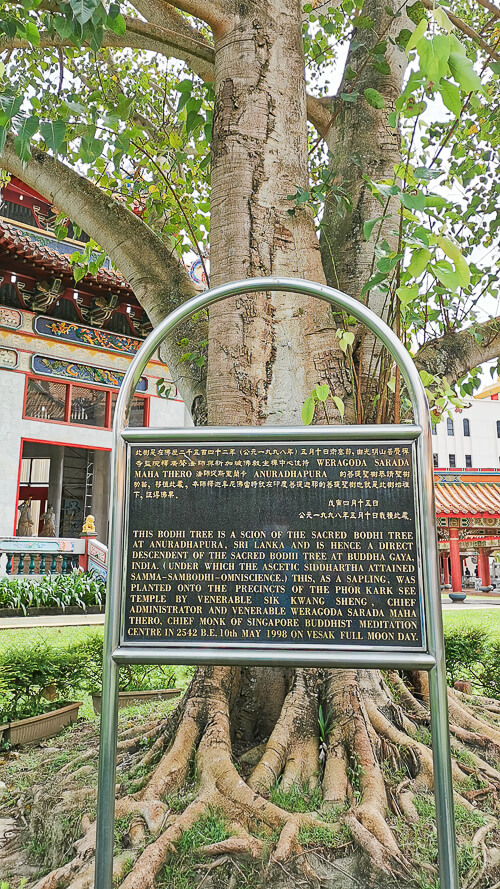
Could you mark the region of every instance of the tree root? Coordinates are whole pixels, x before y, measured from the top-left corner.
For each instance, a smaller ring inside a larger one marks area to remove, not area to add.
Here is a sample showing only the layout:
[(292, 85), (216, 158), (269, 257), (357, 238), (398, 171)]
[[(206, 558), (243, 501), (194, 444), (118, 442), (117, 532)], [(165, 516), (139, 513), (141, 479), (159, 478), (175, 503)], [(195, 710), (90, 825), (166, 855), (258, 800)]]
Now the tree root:
[(297, 669), (294, 682), (285, 700), (280, 717), (270, 737), (263, 755), (259, 763), (252, 773), (248, 781), (250, 787), (261, 792), (268, 790), (278, 779), (283, 771), (282, 788), (287, 791), (293, 784), (308, 783), (311, 790), (316, 781), (318, 771), (317, 706), (314, 696), (314, 691), (307, 682), (307, 671)]
[[(124, 756), (130, 759), (128, 775), (136, 774), (139, 766), (153, 768), (144, 788), (134, 795), (122, 796), (116, 803), (116, 818), (128, 820), (126, 850), (115, 856), (114, 869), (121, 889), (153, 889), (164, 864), (174, 852), (181, 836), (208, 813), (219, 812), (230, 826), (229, 836), (218, 842), (202, 844), (198, 852), (202, 858), (216, 859), (210, 869), (231, 857), (257, 860), (268, 854), (269, 842), (261, 834), (279, 834), (268, 865), (288, 871), (290, 864), (299, 870), (297, 886), (320, 887), (319, 879), (299, 841), (301, 827), (319, 831), (318, 837), (334, 827), (314, 811), (286, 811), (266, 797), (279, 779), (284, 789), (292, 783), (310, 790), (318, 779), (317, 691), (320, 672), (298, 669), (281, 706), (281, 711), (266, 744), (256, 736), (261, 757), (247, 782), (235, 768), (231, 738), (231, 711), (240, 694), (240, 673), (225, 667), (199, 670), (188, 694), (173, 716), (173, 728), (164, 722), (158, 732), (148, 727), (152, 746), (143, 754), (138, 735), (125, 737)], [(388, 676), (399, 701), (394, 701), (391, 690), (380, 674), (348, 670), (329, 672), (320, 693), (329, 725), (324, 773), (322, 777), (323, 808), (336, 807), (336, 829), (343, 820), (350, 831), (352, 845), (370, 859), (372, 870), (395, 878), (401, 887), (411, 883), (410, 863), (405, 859), (387, 820), (388, 808), (412, 826), (420, 820), (415, 796), (433, 789), (432, 753), (418, 738), (418, 727), (429, 722), (428, 713), (417, 695), (426, 689), (415, 685), (415, 696), (394, 671)], [(484, 747), (477, 743), (478, 732), (460, 723), (473, 720), (483, 725), (461, 698), (456, 704), (460, 711), (457, 736), (453, 740), (453, 776), (460, 788), (455, 800), (473, 813), (484, 796), (494, 800), (500, 787), (500, 772), (477, 752), (480, 747), (486, 757), (496, 749), (492, 737)], [(96, 827), (86, 816), (81, 822), (84, 835), (75, 842), (74, 860), (44, 877), (32, 889), (92, 889)], [(498, 823), (491, 815), (471, 841), (482, 864), (470, 870), (467, 889), (482, 889), (490, 862), (485, 840)], [(170, 807), (168, 795), (179, 789), (190, 779), (189, 804), (181, 813)], [(90, 792), (85, 788), (60, 794), (62, 812), (73, 808)], [(409, 775), (396, 786), (387, 781), (385, 770), (397, 772), (404, 766)], [(459, 786), (477, 773), (485, 787)], [(87, 777), (89, 765), (78, 756), (78, 775)], [(188, 777), (192, 762), (196, 764), (197, 783)], [(420, 866), (434, 872), (429, 861)], [(253, 836), (257, 825), (260, 837)]]

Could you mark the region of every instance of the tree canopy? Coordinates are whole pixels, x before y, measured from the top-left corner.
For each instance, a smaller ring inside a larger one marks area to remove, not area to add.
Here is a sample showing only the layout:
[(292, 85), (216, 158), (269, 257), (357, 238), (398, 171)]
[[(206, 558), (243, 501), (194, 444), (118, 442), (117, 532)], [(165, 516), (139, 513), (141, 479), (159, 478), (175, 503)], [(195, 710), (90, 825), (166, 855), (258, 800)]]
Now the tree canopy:
[[(450, 402), (472, 393), (478, 383), (477, 364), (498, 357), (497, 215), (499, 10), (487, 1), (453, 8), (429, 2), (390, 7), (347, 0), (343, 3), (308, 3), (302, 9), (302, 36), (308, 92), (309, 170), (306, 181), (291, 183), (280, 199), (289, 218), (314, 217), (326, 282), (366, 301), (395, 327), (415, 355), (435, 407), (436, 419)], [(222, 134), (211, 144), (214, 109), (214, 37), (231, 14), (224, 4), (144, 2), (123, 6), (84, 0), (63, 3), (25, 0), (6, 4), (0, 21), (1, 81), (0, 143), (3, 166), (54, 199), (61, 211), (57, 234), (64, 237), (66, 216), (85, 228), (127, 277), (154, 322), (192, 292), (179, 261), (191, 250), (205, 262), (209, 238), (211, 156)], [(364, 335), (345, 318), (334, 324), (348, 379), (332, 394), (346, 403), (348, 417), (381, 419), (393, 399), (383, 391), (366, 391), (367, 377), (382, 375), (400, 410), (399, 381), (376, 347), (360, 347)], [(172, 369), (183, 378), (188, 405), (204, 393), (205, 330), (186, 338)], [(87, 255), (75, 259), (75, 282), (93, 267)], [(131, 241), (116, 243), (116, 230), (125, 218)], [(137, 269), (136, 238), (141, 237), (146, 268)], [(310, 421), (317, 396), (311, 389), (303, 416)], [(343, 71), (336, 93), (330, 92), (329, 81)], [(40, 176), (42, 150), (52, 159)], [(86, 183), (71, 178), (70, 169), (86, 176)]]

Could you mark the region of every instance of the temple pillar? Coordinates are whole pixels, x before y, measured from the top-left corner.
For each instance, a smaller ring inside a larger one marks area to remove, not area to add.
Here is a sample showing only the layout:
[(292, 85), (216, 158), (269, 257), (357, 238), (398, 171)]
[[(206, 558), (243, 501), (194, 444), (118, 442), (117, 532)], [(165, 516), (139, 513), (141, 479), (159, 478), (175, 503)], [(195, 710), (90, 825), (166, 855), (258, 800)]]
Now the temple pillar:
[(449, 553), (445, 552), (443, 555), (443, 566), (444, 584), (449, 586), (450, 582), (450, 572), (449, 557)]
[(459, 542), (459, 532), (458, 528), (450, 528), (449, 531), (450, 553), (451, 563), (451, 574), (452, 592), (462, 592), (462, 581), (460, 555)]
[(489, 557), (485, 549), (482, 546), (478, 551), (478, 574), (481, 579), (481, 584), (483, 587), (491, 585), (491, 580), (489, 562)]
[(60, 529), (61, 509), (63, 485), (64, 456), (65, 450), (64, 446), (54, 446), (50, 452), (50, 465), (48, 495), (47, 503), (50, 503), (54, 511), (55, 517), (55, 537), (59, 536)]

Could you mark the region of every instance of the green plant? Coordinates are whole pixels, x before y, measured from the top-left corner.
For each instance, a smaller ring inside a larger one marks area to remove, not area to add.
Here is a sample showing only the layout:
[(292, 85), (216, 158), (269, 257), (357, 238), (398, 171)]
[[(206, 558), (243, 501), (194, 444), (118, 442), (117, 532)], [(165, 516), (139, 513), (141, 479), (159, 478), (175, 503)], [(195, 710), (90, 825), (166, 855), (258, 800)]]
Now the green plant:
[(302, 785), (294, 782), (288, 790), (282, 789), (280, 782), (277, 782), (270, 792), (270, 799), (274, 804), (291, 812), (307, 812), (314, 811), (320, 808), (322, 800), (320, 791), (316, 786), (311, 792), (307, 785)]
[[(193, 674), (193, 669), (188, 667), (183, 668), (161, 665), (132, 665), (128, 664), (120, 667), (119, 682), (120, 690), (124, 691), (129, 690), (142, 691), (174, 687), (181, 678), (188, 678)], [(102, 634), (97, 632), (87, 636), (72, 649), (85, 666), (84, 672), (81, 682), (81, 688), (90, 693), (101, 693), (102, 683), (103, 641)]]
[(363, 771), (359, 758), (356, 754), (351, 754), (347, 767), (347, 773), (353, 792), (354, 797), (358, 803), (361, 801), (361, 778)]
[(459, 678), (472, 678), (477, 679), (481, 671), (480, 663), (484, 661), (488, 648), (488, 633), (479, 627), (468, 626), (455, 629), (445, 632), (445, 653), (448, 678), (451, 686)]
[(331, 711), (324, 712), (321, 703), (318, 709), (318, 721), (319, 737), (321, 744), (326, 744), (332, 728), (333, 716)]
[(74, 651), (52, 647), (42, 640), (38, 640), (30, 645), (18, 646), (13, 645), (3, 650), (0, 656), (0, 722), (8, 722), (44, 713), (61, 706), (70, 699), (74, 699), (85, 673), (85, 665)]
[(11, 608), (21, 610), (26, 614), (29, 608), (59, 608), (63, 609), (76, 606), (85, 610), (89, 607), (102, 607), (105, 595), (105, 585), (103, 581), (91, 573), (83, 573), (75, 572), (68, 575), (49, 575), (38, 581), (28, 579), (4, 578), (0, 579), (0, 608)]

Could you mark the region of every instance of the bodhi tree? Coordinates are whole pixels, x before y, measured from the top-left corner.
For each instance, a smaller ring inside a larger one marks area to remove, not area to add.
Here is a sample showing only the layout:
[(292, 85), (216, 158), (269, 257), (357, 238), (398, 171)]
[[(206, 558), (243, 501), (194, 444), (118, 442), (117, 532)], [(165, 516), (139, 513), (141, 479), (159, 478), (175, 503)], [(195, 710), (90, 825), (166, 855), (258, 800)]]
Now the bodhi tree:
[[(369, 0), (299, 4), (296, 0), (138, 0), (123, 7), (94, 0), (6, 0), (1, 21), (0, 164), (57, 205), (60, 237), (67, 217), (93, 237), (86, 252), (74, 258), (75, 281), (96, 270), (98, 248), (110, 256), (155, 324), (194, 293), (182, 256), (194, 250), (208, 271), (207, 240), (210, 231), (210, 284), (259, 275), (281, 274), (325, 282), (365, 302), (393, 327), (413, 354), (429, 394), (434, 418), (461, 405), (478, 384), (478, 365), (500, 355), (495, 256), (500, 10), (489, 0), (447, 5)], [(247, 884), (357, 886), (437, 887), (427, 677), (418, 673), (305, 669), (199, 668), (174, 716), (121, 736), (118, 758), (136, 780), (131, 792), (118, 784), (117, 817), (125, 827), (127, 849), (116, 849), (116, 882), (125, 889), (177, 884), (172, 862), (186, 837), (197, 838), (199, 862), (210, 858), (218, 867), (198, 871), (192, 885)], [(409, 418), (408, 402), (397, 371), (377, 341), (345, 314), (303, 297), (263, 293), (220, 303), (169, 338), (163, 355), (195, 422), (228, 425), (300, 423), (377, 422)], [(463, 885), (480, 889), (499, 884), (500, 707), (498, 702), (449, 690), (451, 738)], [(95, 787), (68, 793), (71, 769), (84, 768), (90, 752), (78, 755), (52, 787), (36, 792), (29, 823), (40, 824), (45, 800), (58, 800), (58, 812), (80, 810), (71, 854), (51, 855), (35, 889), (81, 889), (92, 886), (95, 825), (84, 809), (95, 802)], [(219, 834), (202, 829), (218, 817)]]

